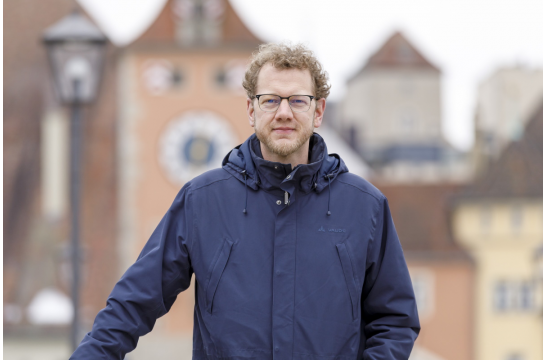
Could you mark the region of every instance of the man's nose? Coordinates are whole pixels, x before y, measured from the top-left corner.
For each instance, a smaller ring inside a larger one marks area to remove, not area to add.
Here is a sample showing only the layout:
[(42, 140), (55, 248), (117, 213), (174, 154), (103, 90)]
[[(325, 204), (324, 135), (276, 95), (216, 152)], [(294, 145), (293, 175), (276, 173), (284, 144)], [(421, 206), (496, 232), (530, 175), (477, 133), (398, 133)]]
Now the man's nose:
[(276, 117), (285, 118), (289, 118), (293, 117), (293, 113), (288, 101), (288, 99), (282, 99), (278, 109), (277, 108)]

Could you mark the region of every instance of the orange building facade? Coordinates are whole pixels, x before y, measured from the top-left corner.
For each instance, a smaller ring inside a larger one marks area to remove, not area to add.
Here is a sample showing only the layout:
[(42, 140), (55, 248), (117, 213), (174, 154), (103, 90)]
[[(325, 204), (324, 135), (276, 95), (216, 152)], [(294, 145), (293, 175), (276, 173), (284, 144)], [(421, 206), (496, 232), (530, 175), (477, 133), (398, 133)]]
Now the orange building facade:
[[(119, 110), (118, 146), (119, 154), (119, 216), (120, 222), (118, 244), (120, 262), (119, 269), (120, 274), (134, 262), (145, 243), (185, 182), (207, 170), (220, 167), (223, 156), (253, 133), (246, 116), (246, 95), (241, 85), (248, 61), (260, 42), (243, 24), (227, 1), (176, 1), (170, 0), (153, 25), (137, 40), (122, 52), (118, 64)], [(161, 354), (166, 357), (183, 354), (190, 358), (193, 323), (194, 289), (193, 284), (181, 294), (167, 316), (159, 321), (150, 335), (142, 338), (131, 359), (147, 358)]]

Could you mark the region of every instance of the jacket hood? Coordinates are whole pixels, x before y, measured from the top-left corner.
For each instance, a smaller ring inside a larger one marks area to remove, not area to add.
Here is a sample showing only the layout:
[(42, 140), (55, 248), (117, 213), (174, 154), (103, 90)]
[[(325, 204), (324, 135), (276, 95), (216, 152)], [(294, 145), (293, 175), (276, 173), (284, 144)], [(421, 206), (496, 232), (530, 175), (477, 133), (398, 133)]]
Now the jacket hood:
[(320, 192), (330, 184), (341, 173), (348, 172), (348, 168), (338, 154), (328, 154), (325, 142), (319, 134), (315, 133), (311, 136), (309, 144), (309, 159), (308, 164), (301, 164), (292, 169), (291, 164), (286, 164), (264, 160), (261, 153), (259, 140), (254, 132), (247, 140), (230, 151), (223, 159), (222, 166), (228, 172), (254, 190), (261, 188), (268, 190), (280, 189), (291, 192), (288, 188), (296, 188), (304, 193), (312, 191)]

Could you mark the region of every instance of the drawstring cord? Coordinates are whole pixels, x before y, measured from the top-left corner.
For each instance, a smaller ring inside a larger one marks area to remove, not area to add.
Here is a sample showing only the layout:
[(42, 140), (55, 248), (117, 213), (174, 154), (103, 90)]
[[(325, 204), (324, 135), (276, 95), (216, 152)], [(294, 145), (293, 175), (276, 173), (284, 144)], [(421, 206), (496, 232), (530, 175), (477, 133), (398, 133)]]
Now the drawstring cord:
[(324, 177), (328, 179), (328, 190), (329, 194), (328, 201), (328, 208), (327, 215), (329, 216), (331, 215), (330, 208), (331, 188), (330, 190), (331, 178), (333, 175), (334, 174), (329, 174)]
[(247, 175), (246, 170), (244, 170), (240, 173), (244, 176), (245, 184), (245, 206), (243, 210), (243, 213), (246, 214), (247, 212), (247, 191), (248, 191), (246, 179), (247, 179)]

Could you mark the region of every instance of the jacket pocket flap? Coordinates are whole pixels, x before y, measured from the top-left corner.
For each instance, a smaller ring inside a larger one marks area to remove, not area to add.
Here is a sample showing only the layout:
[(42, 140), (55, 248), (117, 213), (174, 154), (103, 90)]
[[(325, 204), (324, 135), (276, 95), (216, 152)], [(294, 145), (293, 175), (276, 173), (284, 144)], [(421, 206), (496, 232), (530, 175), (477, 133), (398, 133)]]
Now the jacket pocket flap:
[(210, 313), (212, 313), (212, 308), (214, 296), (221, 277), (228, 261), (231, 251), (233, 243), (227, 239), (225, 239), (217, 259), (212, 269), (206, 290), (207, 310)]
[(358, 313), (357, 309), (358, 301), (358, 295), (356, 283), (354, 277), (353, 270), (350, 258), (345, 243), (336, 244), (337, 250), (341, 263), (350, 298), (352, 306), (352, 315), (355, 320)]

